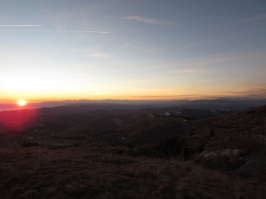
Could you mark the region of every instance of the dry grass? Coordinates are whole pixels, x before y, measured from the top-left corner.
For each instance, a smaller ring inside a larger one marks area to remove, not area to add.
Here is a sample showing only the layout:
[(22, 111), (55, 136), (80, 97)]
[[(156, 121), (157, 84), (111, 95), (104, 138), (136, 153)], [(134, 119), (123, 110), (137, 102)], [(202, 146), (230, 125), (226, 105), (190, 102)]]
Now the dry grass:
[(7, 198), (72, 198), (130, 198), (182, 198), (186, 199), (199, 198), (266, 198), (266, 189), (262, 185), (233, 178), (217, 171), (204, 169), (200, 166), (193, 163), (171, 158), (167, 159), (138, 156), (130, 156), (127, 148), (108, 146), (102, 143), (87, 143), (80, 146), (61, 149), (49, 149), (45, 147), (32, 147), (28, 148), (18, 147), (4, 147), (0, 148), (0, 157), (1, 161), (0, 168), (0, 197), (4, 199)]

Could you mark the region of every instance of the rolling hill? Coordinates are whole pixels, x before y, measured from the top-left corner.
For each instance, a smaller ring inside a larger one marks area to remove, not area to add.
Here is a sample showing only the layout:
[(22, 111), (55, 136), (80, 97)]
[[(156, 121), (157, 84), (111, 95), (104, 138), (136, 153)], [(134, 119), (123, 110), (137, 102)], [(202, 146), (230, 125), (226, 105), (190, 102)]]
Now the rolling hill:
[[(3, 124), (2, 133), (0, 137), (0, 155), (1, 159), (0, 172), (0, 192), (1, 198), (128, 198), (192, 198), (265, 198), (266, 194), (265, 182), (266, 178), (266, 149), (264, 140), (266, 117), (266, 106), (261, 106), (239, 112), (222, 110), (198, 109), (192, 109), (176, 107), (164, 108), (149, 108), (133, 110), (116, 109), (112, 110), (98, 110), (79, 112), (68, 111), (63, 107), (48, 109), (39, 112), (38, 117), (34, 117), (30, 126), (22, 130), (7, 127)], [(6, 114), (12, 122), (11, 114), (16, 116), (19, 112), (5, 112), (1, 114), (2, 120)], [(16, 130), (14, 134), (9, 134), (11, 129)], [(25, 118), (29, 112), (25, 111)], [(59, 114), (54, 110), (60, 110)]]

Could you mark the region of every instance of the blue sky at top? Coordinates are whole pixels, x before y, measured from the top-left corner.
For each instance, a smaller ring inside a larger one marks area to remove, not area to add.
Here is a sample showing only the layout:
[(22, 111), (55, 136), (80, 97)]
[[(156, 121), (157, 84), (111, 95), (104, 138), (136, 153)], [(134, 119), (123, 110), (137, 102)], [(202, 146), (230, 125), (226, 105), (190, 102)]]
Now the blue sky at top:
[(246, 0), (238, 1), (234, 0), (216, 1), (207, 0), (199, 1), (193, 0), (187, 1), (125, 1), (119, 0), (91, 1), (79, 0), (75, 1), (65, 0), (52, 1), (42, 0), (21, 0), (0, 1), (0, 91), (3, 99), (24, 98), (33, 99), (102, 99), (106, 98), (119, 99), (170, 99), (197, 98), (227, 96), (252, 96), (266, 97), (265, 85), (266, 63), (265, 57), (266, 45), (266, 2), (262, 0), (250, 1)]

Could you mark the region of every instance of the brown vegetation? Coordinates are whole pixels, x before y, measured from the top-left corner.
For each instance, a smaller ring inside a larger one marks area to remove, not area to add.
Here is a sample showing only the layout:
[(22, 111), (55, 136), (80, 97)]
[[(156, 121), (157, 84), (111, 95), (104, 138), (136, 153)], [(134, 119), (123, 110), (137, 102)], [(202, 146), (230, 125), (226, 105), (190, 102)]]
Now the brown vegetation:
[(197, 121), (187, 120), (174, 114), (174, 109), (127, 111), (99, 112), (93, 117), (94, 112), (78, 115), (61, 116), (48, 114), (36, 119), (34, 125), (29, 129), (24, 130), (14, 129), (7, 130), (0, 128), (4, 132), (10, 132), (7, 137), (5, 133), (1, 133), (0, 140), (0, 198), (7, 198), (145, 198), (242, 198), (266, 198), (266, 188), (265, 184), (266, 176), (266, 150), (264, 136), (266, 119), (266, 106), (264, 106), (229, 115), (206, 120)]
[(217, 171), (205, 169), (202, 167), (191, 162), (176, 158), (157, 158), (140, 155), (132, 155), (136, 149), (130, 149), (123, 147), (112, 147), (100, 142), (94, 143), (87, 142), (73, 147), (59, 148), (52, 150), (42, 146), (26, 148), (18, 146), (14, 147), (2, 147), (0, 151), (0, 157), (1, 161), (0, 168), (0, 198), (92, 198), (187, 198), (266, 198), (266, 192), (264, 184), (260, 184), (249, 181), (240, 180), (226, 175)]

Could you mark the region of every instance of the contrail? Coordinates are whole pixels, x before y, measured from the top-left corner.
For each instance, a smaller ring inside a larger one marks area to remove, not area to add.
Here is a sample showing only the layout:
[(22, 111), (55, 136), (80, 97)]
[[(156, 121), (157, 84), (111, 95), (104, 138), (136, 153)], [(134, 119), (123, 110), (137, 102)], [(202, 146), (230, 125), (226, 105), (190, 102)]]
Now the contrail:
[[(71, 33), (89, 33), (104, 34), (108, 34), (111, 32), (103, 31), (64, 31), (64, 30), (62, 31), (58, 30), (60, 31), (56, 30), (0, 30), (1, 31), (17, 32), (56, 32)], [(0, 26), (1, 28), (1, 24)]]
[(0, 25), (0, 27), (39, 27), (43, 25), (41, 25)]
[[(98, 31), (82, 30), (38, 30), (40, 29), (36, 30), (37, 29), (33, 30), (29, 30), (22, 29), (18, 30), (0, 30), (1, 31), (26, 31), (33, 32), (31, 31), (44, 32), (58, 32), (75, 33), (93, 33), (104, 34), (108, 34), (111, 32), (105, 31)], [(8, 24), (10, 25), (0, 25), (0, 27), (40, 27), (43, 25), (32, 25), (31, 24), (17, 25), (13, 24), (15, 25)]]
[(111, 32), (99, 31), (55, 31), (58, 32), (67, 32), (80, 33), (95, 33), (104, 34), (108, 34)]

